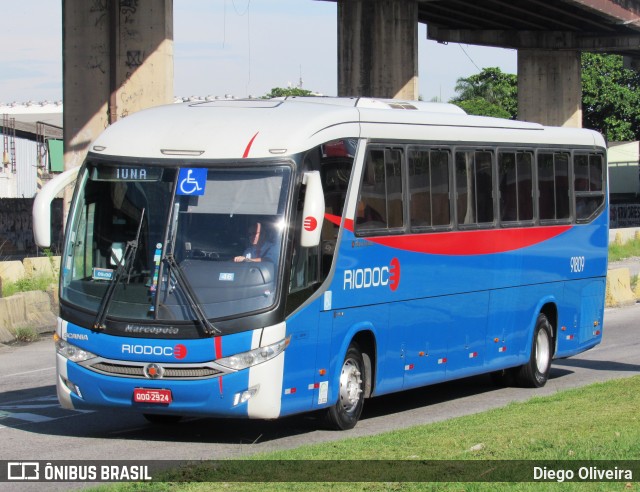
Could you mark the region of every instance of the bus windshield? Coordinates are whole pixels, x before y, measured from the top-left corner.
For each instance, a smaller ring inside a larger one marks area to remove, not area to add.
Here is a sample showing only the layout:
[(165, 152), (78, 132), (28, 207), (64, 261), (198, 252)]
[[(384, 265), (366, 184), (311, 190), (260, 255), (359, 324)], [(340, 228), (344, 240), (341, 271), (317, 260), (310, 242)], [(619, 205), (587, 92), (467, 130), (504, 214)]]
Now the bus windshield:
[(65, 249), (60, 299), (85, 311), (104, 312), (103, 319), (149, 320), (173, 322), (221, 319), (267, 309), (275, 303), (279, 286), (279, 271), (287, 200), (289, 196), (291, 169), (283, 165), (237, 169), (225, 168), (174, 168), (89, 162), (81, 179), (71, 216)]

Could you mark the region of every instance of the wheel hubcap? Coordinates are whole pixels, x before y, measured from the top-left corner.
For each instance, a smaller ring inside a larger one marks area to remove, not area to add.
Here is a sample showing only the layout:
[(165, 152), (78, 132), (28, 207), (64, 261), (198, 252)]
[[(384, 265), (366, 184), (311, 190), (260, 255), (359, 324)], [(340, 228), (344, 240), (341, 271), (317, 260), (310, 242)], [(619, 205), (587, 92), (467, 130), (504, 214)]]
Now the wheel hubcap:
[(549, 338), (546, 330), (542, 329), (538, 333), (536, 340), (536, 364), (538, 372), (543, 373), (545, 372), (549, 364), (550, 356), (550, 347)]
[(353, 359), (347, 359), (343, 366), (340, 377), (340, 390), (339, 395), (342, 408), (348, 413), (353, 411), (358, 404), (362, 391), (362, 384), (361, 373), (357, 364)]

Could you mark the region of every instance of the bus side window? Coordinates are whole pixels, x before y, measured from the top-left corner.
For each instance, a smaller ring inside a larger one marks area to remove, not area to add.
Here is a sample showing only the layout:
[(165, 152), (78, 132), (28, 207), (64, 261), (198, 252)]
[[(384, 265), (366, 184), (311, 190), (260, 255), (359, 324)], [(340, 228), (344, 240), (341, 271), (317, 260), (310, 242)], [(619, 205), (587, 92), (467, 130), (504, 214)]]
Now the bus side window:
[(579, 222), (587, 222), (593, 215), (604, 203), (603, 164), (603, 159), (601, 155), (574, 154), (574, 184), (575, 198), (576, 220)]
[(371, 233), (368, 231), (380, 231), (400, 228), (404, 225), (403, 204), (402, 171), (402, 149), (374, 148), (369, 149), (366, 159), (364, 174), (358, 201), (355, 220), (355, 227), (356, 233)]
[(533, 154), (529, 152), (504, 151), (498, 154), (498, 170), (500, 205), (500, 218), (502, 222), (520, 222), (533, 220), (532, 166)]
[(494, 221), (492, 153), (487, 151), (457, 151), (456, 156), (456, 189), (457, 219), (459, 225), (470, 225), (489, 224)]
[(569, 154), (564, 152), (546, 153), (538, 153), (538, 184), (539, 196), (538, 203), (540, 220), (566, 220), (570, 218), (569, 194)]
[[(323, 185), (325, 205), (325, 213), (337, 217), (342, 217), (353, 164), (353, 158), (349, 155), (342, 155), (338, 157), (326, 157), (322, 159), (320, 171)], [(329, 274), (335, 251), (336, 242), (340, 226), (326, 219), (323, 223), (321, 237), (321, 281)]]
[(449, 196), (450, 188), (449, 179), (450, 155), (448, 151), (438, 150), (433, 150), (426, 148), (411, 148), (408, 153), (410, 208), (410, 222), (412, 231), (445, 227), (450, 226), (451, 221)]

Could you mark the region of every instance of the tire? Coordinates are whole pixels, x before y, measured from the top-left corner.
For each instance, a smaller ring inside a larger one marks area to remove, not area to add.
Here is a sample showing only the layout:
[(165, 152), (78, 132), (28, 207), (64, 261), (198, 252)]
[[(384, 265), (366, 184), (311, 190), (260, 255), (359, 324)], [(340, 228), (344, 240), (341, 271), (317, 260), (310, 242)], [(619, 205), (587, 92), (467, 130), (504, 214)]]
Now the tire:
[(362, 412), (364, 401), (364, 393), (366, 377), (364, 360), (362, 353), (357, 344), (352, 343), (347, 351), (340, 373), (338, 401), (331, 407), (327, 411), (325, 418), (327, 425), (334, 430), (346, 430), (354, 428), (358, 421)]
[(547, 382), (550, 369), (553, 352), (552, 337), (552, 328), (546, 316), (542, 313), (538, 315), (533, 336), (531, 354), (528, 362), (520, 367), (517, 373), (516, 378), (518, 384), (524, 387), (538, 388), (544, 386)]
[(183, 417), (179, 415), (152, 414), (142, 414), (146, 420), (151, 423), (157, 425), (170, 425), (177, 424)]

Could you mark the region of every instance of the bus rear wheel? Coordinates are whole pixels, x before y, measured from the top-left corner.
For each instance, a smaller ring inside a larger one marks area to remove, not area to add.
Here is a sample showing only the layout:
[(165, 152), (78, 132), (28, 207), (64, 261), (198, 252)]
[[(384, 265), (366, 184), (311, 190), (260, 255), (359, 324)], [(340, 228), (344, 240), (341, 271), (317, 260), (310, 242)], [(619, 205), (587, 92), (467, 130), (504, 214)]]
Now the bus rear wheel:
[(352, 343), (346, 353), (340, 375), (339, 382), (339, 391), (337, 403), (328, 409), (325, 418), (326, 422), (330, 428), (337, 430), (347, 430), (355, 427), (361, 415), (364, 403), (364, 388), (366, 377), (364, 359), (361, 351), (356, 343)]
[(542, 313), (538, 315), (534, 332), (530, 357), (528, 362), (519, 368), (517, 375), (517, 381), (521, 386), (528, 387), (541, 387), (545, 385), (548, 379), (553, 351), (552, 344), (552, 331), (551, 326), (546, 315)]

